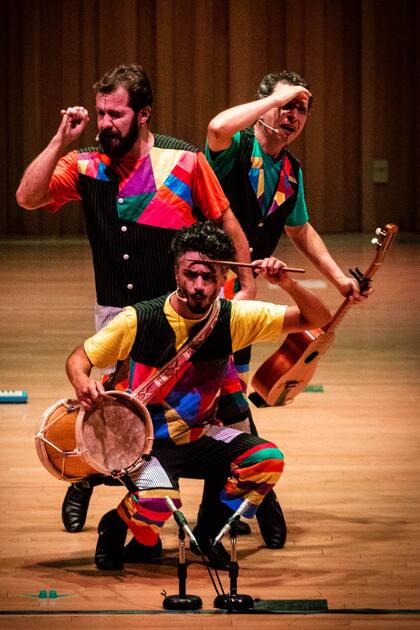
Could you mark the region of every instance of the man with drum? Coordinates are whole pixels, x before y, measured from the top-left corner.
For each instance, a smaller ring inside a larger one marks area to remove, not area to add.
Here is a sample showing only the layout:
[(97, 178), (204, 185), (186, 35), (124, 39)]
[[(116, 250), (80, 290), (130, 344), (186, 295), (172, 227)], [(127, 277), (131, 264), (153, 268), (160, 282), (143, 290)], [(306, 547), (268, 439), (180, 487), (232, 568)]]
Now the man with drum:
[[(48, 145), (27, 168), (17, 191), (17, 202), (29, 211), (42, 207), (54, 213), (70, 200), (81, 200), (94, 264), (97, 303), (95, 307), (96, 329), (100, 329), (125, 306), (155, 297), (176, 287), (169, 254), (170, 244), (175, 233), (182, 227), (207, 218), (221, 226), (234, 242), (238, 258), (250, 261), (248, 244), (243, 232), (234, 216), (215, 176), (202, 153), (186, 142), (151, 132), (149, 126), (153, 96), (149, 79), (141, 66), (133, 64), (118, 66), (105, 74), (95, 85), (99, 145), (93, 148), (73, 150), (62, 157), (68, 146), (82, 134), (89, 121), (88, 111), (79, 105), (61, 111), (62, 119), (60, 126)], [(62, 511), (63, 521), (68, 531), (75, 532), (83, 528), (93, 486), (100, 479), (71, 485), (67, 492)], [(243, 292), (239, 297), (254, 298), (255, 286), (251, 270), (243, 269), (241, 277)]]
[(131, 530), (138, 544), (147, 548), (155, 545), (161, 528), (171, 514), (164, 497), (169, 496), (178, 508), (181, 504), (178, 481), (180, 476), (210, 478), (221, 483), (220, 500), (200, 519), (200, 530), (194, 530), (200, 546), (212, 561), (221, 543), (213, 549), (210, 542), (244, 498), (250, 501), (244, 516), (253, 517), (258, 506), (280, 477), (283, 467), (283, 456), (274, 444), (260, 437), (219, 425), (216, 418), (219, 391), (232, 353), (252, 343), (269, 340), (278, 341), (282, 334), (323, 326), (330, 318), (330, 312), (317, 297), (288, 275), (282, 262), (272, 257), (254, 262), (254, 271), (287, 292), (297, 304), (289, 307), (256, 301), (231, 301), (218, 298), (225, 279), (227, 267), (212, 260), (233, 260), (234, 248), (226, 234), (210, 222), (193, 224), (177, 233), (172, 245), (178, 289), (173, 293), (126, 308), (104, 328), (75, 349), (66, 362), (67, 373), (82, 407), (88, 415), (99, 403), (105, 392), (102, 383), (90, 377), (92, 366), (101, 367), (128, 357), (134, 362), (129, 388), (133, 389), (173, 358), (184, 345), (212, 320), (213, 327), (195, 351), (153, 396), (148, 405), (154, 428), (155, 438), (151, 459), (142, 462), (139, 468), (129, 474), (129, 492), (118, 507), (103, 516), (98, 527), (99, 536), (95, 556), (96, 565), (103, 570), (123, 569), (123, 554), (127, 528)]

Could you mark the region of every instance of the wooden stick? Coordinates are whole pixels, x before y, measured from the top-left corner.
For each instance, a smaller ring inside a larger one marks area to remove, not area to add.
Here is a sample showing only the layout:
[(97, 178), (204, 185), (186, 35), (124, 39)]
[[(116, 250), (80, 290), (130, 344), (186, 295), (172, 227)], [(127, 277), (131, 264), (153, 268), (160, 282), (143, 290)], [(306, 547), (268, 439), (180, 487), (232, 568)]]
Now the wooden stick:
[[(252, 263), (240, 262), (225, 260), (205, 260), (187, 259), (188, 262), (216, 264), (222, 264), (232, 266), (254, 268), (259, 268), (259, 265), (253, 265)], [(301, 268), (282, 267), (283, 271), (287, 272), (298, 273), (306, 273), (306, 269)]]

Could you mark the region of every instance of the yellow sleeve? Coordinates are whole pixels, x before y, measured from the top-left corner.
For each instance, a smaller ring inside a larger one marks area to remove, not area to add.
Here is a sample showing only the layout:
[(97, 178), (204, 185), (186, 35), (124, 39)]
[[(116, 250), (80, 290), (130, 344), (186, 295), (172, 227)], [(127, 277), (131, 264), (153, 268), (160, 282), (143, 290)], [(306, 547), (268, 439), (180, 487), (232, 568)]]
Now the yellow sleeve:
[(231, 324), (230, 325), (233, 351), (239, 350), (247, 346), (257, 342), (270, 341), (278, 341), (282, 333), (284, 318), (287, 306), (258, 301), (238, 300), (232, 302)]
[(103, 368), (113, 364), (118, 360), (123, 360), (128, 357), (135, 339), (137, 328), (137, 317), (135, 309), (131, 307), (127, 307), (122, 311), (105, 326), (94, 335), (86, 340), (84, 344), (84, 348), (87, 355), (92, 364), (99, 368)]

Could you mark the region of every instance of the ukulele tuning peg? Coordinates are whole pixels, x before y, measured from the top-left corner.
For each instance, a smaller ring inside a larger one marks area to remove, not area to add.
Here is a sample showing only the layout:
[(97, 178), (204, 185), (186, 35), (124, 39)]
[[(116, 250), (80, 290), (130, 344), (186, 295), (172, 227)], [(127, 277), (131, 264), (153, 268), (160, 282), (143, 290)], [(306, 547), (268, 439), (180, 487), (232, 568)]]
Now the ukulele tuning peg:
[(379, 245), (381, 244), (379, 239), (375, 237), (371, 240), (371, 243), (375, 245)]
[(377, 229), (376, 227), (375, 234), (378, 236), (384, 236), (382, 237), (386, 236), (386, 232), (379, 227)]

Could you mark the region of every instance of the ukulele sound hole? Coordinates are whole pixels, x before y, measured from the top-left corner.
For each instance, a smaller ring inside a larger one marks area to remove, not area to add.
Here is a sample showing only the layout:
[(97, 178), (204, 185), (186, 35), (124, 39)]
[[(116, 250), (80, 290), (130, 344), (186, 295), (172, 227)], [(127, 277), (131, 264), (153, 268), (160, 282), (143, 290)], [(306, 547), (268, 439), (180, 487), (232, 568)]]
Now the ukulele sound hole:
[(304, 363), (307, 364), (309, 363), (317, 357), (319, 353), (317, 352), (319, 351), (314, 351), (305, 358)]

